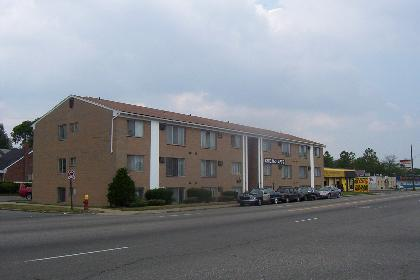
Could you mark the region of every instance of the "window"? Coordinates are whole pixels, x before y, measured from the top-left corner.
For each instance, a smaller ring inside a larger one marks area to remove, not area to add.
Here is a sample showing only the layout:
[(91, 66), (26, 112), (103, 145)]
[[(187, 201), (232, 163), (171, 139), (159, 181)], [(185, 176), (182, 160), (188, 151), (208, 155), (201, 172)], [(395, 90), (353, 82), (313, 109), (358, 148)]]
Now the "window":
[(242, 174), (242, 163), (240, 162), (232, 162), (232, 175), (239, 176)]
[(262, 144), (262, 148), (264, 152), (268, 152), (271, 151), (271, 141), (265, 140), (263, 140)]
[(65, 124), (63, 124), (58, 126), (58, 136), (59, 140), (63, 140), (67, 138), (67, 125)]
[(78, 122), (73, 122), (75, 123), (70, 123), (70, 129), (71, 133), (75, 133), (79, 131), (79, 126)]
[(143, 137), (144, 133), (144, 125), (143, 121), (135, 120), (127, 120), (128, 130), (128, 136), (135, 137)]
[(66, 160), (65, 158), (61, 158), (57, 161), (59, 161), (59, 173), (63, 173), (62, 174), (67, 172), (66, 165)]
[(300, 145), (299, 148), (299, 155), (302, 156), (306, 156), (307, 154), (307, 146), (303, 145)]
[(69, 166), (74, 167), (76, 166), (76, 157), (71, 157), (70, 160)]
[(314, 154), (316, 157), (320, 157), (320, 148), (319, 147), (315, 147), (314, 150)]
[(60, 202), (65, 202), (66, 200), (66, 189), (63, 187), (58, 187), (57, 190), (57, 201)]
[(299, 178), (304, 179), (308, 178), (307, 177), (307, 169), (309, 169), (305, 166), (300, 166), (299, 169)]
[(185, 159), (177, 158), (166, 158), (166, 176), (169, 177), (176, 177), (185, 176)]
[(282, 143), (281, 148), (282, 146), (282, 154), (288, 156), (290, 156), (291, 150), (291, 144), (289, 143)]
[(314, 170), (315, 176), (316, 177), (321, 177), (321, 168), (317, 167), (316, 166)]
[(144, 156), (136, 155), (127, 155), (127, 169), (130, 171), (144, 171)]
[(231, 138), (231, 144), (233, 148), (241, 148), (242, 144), (242, 137), (239, 135), (232, 135)]
[(206, 131), (202, 130), (201, 133), (201, 148), (208, 149), (216, 149), (216, 133), (212, 131)]
[(292, 167), (289, 165), (284, 165), (282, 168), (282, 178), (285, 179), (291, 179), (292, 177)]
[(201, 177), (216, 177), (216, 161), (214, 160), (201, 160)]
[(272, 174), (272, 165), (270, 164), (264, 164), (263, 173), (264, 171), (264, 176), (271, 176)]
[(178, 145), (185, 145), (185, 129), (184, 127), (170, 126), (166, 126), (166, 132), (167, 140), (167, 144)]

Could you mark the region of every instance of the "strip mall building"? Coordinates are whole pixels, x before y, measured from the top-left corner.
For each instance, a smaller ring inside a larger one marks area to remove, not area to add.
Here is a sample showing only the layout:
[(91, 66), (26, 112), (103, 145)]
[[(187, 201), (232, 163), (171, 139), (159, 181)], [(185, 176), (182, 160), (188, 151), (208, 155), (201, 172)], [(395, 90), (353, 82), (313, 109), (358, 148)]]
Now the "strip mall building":
[(282, 133), (204, 118), (89, 97), (69, 96), (37, 121), (34, 125), (33, 169), (33, 200), (42, 203), (69, 203), (69, 185), (66, 173), (73, 169), (77, 175), (73, 185), (76, 190), (74, 201), (80, 205), (84, 194), (88, 194), (92, 205), (107, 205), (106, 193), (109, 184), (119, 168), (124, 167), (128, 168), (130, 177), (134, 180), (138, 194), (142, 195), (145, 190), (162, 187), (171, 188), (176, 201), (183, 201), (188, 188), (208, 188), (216, 198), (223, 191), (234, 190), (240, 192), (248, 190), (254, 187), (320, 186), (324, 183), (323, 170), (323, 144)]

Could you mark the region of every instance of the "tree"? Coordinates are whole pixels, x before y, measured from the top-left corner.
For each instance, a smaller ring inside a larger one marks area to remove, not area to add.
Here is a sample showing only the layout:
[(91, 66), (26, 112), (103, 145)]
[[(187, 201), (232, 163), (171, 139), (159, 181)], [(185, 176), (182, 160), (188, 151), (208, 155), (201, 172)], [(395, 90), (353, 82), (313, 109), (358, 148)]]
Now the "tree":
[(9, 137), (6, 132), (2, 123), (0, 123), (0, 149), (11, 149), (12, 147), (12, 143)]
[(340, 154), (340, 158), (336, 161), (336, 166), (342, 168), (353, 168), (354, 164), (355, 157), (355, 153), (353, 152), (342, 151)]
[(33, 130), (32, 126), (33, 122), (29, 121), (25, 121), (20, 124), (14, 127), (12, 133), (11, 132), (12, 140), (15, 144), (19, 144), (22, 146), (25, 144), (29, 144), (30, 147), (34, 146), (33, 145)]
[(326, 167), (333, 168), (334, 166), (334, 159), (332, 155), (327, 151), (325, 151), (324, 156), (324, 167)]
[(359, 157), (356, 161), (355, 159), (355, 164), (356, 169), (364, 170), (372, 175), (378, 174), (383, 172), (381, 171), (383, 171), (381, 163), (380, 163), (375, 151), (373, 149), (370, 148), (366, 149), (362, 157)]
[(112, 207), (126, 207), (135, 201), (135, 185), (133, 181), (129, 176), (126, 168), (121, 168), (117, 170), (116, 176), (112, 179), (114, 180), (109, 185), (107, 196), (109, 202)]

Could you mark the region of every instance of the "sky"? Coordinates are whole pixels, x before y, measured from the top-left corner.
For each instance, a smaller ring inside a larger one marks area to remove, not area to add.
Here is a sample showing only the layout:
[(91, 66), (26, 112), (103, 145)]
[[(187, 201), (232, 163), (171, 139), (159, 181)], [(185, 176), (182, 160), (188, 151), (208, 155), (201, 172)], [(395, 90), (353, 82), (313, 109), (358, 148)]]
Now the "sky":
[(20, 122), (41, 116), (70, 94), (98, 97), (260, 127), (289, 133), (325, 144), (327, 150), (336, 157), (342, 150), (353, 151), (359, 157), (367, 147), (373, 148), (381, 159), (387, 155), (394, 154), (400, 159), (408, 158), (413, 143), (416, 166), (420, 166), (420, 35), (420, 0), (204, 0), (197, 1), (129, 0), (0, 0), (0, 121), (9, 133)]

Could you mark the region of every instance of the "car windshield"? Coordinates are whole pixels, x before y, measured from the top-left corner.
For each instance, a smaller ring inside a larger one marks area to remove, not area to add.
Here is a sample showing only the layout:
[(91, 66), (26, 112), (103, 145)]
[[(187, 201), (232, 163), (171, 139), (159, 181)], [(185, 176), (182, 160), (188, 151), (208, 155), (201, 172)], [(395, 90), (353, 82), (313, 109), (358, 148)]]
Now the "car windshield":
[(256, 189), (252, 189), (254, 190), (250, 190), (252, 191), (248, 194), (254, 195), (258, 195), (260, 192), (260, 190)]

